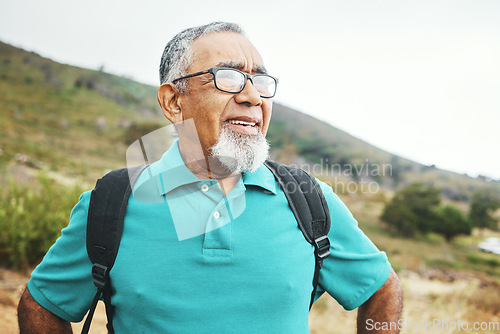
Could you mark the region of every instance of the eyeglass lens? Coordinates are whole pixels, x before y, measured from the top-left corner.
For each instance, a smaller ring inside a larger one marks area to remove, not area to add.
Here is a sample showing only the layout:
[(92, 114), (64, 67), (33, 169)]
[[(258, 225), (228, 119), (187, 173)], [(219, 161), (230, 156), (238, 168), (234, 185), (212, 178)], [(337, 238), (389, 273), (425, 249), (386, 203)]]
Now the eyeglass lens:
[[(219, 69), (216, 73), (215, 77), (216, 83), (219, 89), (229, 92), (237, 93), (237, 92), (241, 91), (245, 84), (246, 78), (241, 72), (235, 70), (229, 69)], [(270, 97), (274, 95), (276, 87), (276, 82), (272, 77), (262, 74), (264, 75), (256, 75), (252, 80), (254, 86), (261, 95), (263, 97)]]

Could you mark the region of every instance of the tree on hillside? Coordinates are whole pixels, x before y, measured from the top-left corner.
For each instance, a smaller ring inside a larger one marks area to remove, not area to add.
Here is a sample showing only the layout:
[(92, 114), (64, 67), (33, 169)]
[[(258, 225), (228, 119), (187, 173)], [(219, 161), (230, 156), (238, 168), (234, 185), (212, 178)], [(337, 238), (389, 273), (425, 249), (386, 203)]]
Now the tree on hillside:
[(484, 190), (475, 193), (472, 197), (470, 205), (469, 217), (476, 227), (488, 228), (496, 230), (498, 229), (498, 221), (493, 217), (493, 213), (500, 208), (500, 197), (491, 190), (486, 191)]
[(457, 208), (451, 205), (447, 205), (439, 208), (438, 207), (437, 214), (438, 219), (432, 229), (435, 232), (444, 236), (447, 241), (451, 241), (454, 237), (461, 234), (470, 235), (472, 230), (472, 225), (464, 213)]
[(414, 236), (417, 232), (425, 233), (431, 231), (436, 222), (437, 218), (436, 209), (440, 203), (440, 193), (439, 189), (419, 183), (415, 183), (397, 192), (393, 198), (386, 206), (381, 216), (381, 220), (387, 223), (389, 227), (395, 230), (402, 235), (408, 237)]

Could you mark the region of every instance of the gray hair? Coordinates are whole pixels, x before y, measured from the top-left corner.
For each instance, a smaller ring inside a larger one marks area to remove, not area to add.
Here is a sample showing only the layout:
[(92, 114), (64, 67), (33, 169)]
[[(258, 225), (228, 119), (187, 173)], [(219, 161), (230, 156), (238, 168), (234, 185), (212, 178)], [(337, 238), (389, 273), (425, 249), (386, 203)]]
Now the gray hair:
[[(191, 65), (192, 61), (191, 45), (196, 38), (212, 33), (217, 32), (229, 31), (238, 33), (244, 36), (246, 35), (240, 25), (234, 23), (220, 22), (214, 22), (205, 25), (189, 28), (182, 31), (172, 38), (167, 44), (162, 55), (159, 69), (160, 79), (160, 84), (171, 82), (177, 78), (181, 77), (187, 74), (187, 68)], [(185, 91), (187, 83), (184, 79), (176, 83), (176, 85), (181, 91)]]

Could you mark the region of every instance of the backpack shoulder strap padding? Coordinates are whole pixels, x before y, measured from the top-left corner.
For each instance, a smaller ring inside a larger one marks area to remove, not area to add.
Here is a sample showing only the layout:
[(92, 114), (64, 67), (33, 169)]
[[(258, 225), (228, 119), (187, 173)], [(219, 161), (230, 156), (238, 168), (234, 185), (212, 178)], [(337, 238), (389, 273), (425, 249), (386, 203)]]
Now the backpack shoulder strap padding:
[(111, 320), (113, 311), (110, 303), (109, 272), (113, 266), (117, 255), (123, 229), (123, 224), (128, 202), (133, 186), (142, 172), (148, 165), (142, 165), (134, 167), (118, 169), (110, 172), (97, 181), (96, 185), (91, 194), (87, 224), (87, 237), (86, 239), (87, 251), (89, 258), (93, 264), (92, 273), (94, 283), (98, 289), (82, 331), (83, 334), (88, 332), (95, 307), (100, 296), (103, 295), (106, 306), (106, 312), (108, 316), (108, 331), (113, 332)]
[(319, 271), (322, 266), (323, 259), (327, 257), (330, 253), (330, 242), (327, 235), (330, 229), (331, 222), (329, 209), (325, 198), (320, 186), (314, 177), (302, 169), (280, 164), (271, 160), (267, 160), (265, 164), (275, 177), (280, 187), (283, 191), (288, 201), (290, 207), (305, 238), (310, 244), (314, 246), (316, 263), (313, 281), (313, 289), (310, 306), (313, 304), (319, 278)]
[(98, 263), (107, 266), (109, 270), (112, 268), (119, 246), (123, 225), (123, 219), (125, 215), (129, 197), (133, 186), (138, 177), (147, 165), (143, 165), (135, 167), (113, 170), (98, 180), (94, 189), (91, 194), (87, 224), (87, 252), (92, 263)]
[(296, 218), (298, 225), (307, 241), (314, 246), (316, 240), (328, 234), (330, 227), (330, 215), (324, 195), (317, 181), (308, 173), (301, 169), (280, 164), (273, 161), (267, 160), (265, 164), (272, 172), (283, 191)]

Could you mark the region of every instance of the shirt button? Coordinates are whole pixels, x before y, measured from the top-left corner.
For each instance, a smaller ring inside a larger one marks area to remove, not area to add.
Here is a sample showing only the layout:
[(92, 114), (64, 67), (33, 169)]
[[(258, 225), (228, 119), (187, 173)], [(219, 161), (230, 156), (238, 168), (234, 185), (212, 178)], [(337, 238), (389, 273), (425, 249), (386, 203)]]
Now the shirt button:
[(213, 215), (215, 219), (221, 218), (220, 217), (221, 215), (220, 214), (217, 210)]
[(201, 187), (201, 189), (203, 192), (207, 192), (209, 190), (209, 186), (207, 184), (203, 184)]

